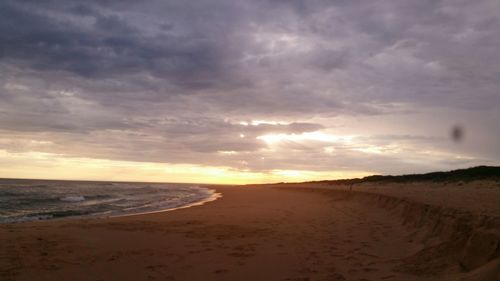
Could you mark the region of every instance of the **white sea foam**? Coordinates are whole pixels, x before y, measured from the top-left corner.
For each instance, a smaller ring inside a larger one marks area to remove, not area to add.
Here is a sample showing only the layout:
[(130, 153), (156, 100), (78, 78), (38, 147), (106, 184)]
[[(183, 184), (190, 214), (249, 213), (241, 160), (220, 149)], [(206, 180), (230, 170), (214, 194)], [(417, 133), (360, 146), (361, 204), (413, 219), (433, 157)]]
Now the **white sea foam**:
[(0, 184), (0, 224), (5, 223), (53, 219), (61, 219), (71, 217), (85, 217), (89, 218), (108, 217), (158, 212), (199, 205), (216, 199), (219, 195), (213, 190), (203, 187), (194, 185), (169, 183), (154, 184), (150, 183), (119, 183), (65, 182), (50, 181), (44, 182), (24, 180), (11, 180), (15, 184), (10, 183)]
[(60, 198), (61, 201), (70, 202), (78, 202), (86, 200), (84, 196), (67, 196), (65, 197)]
[(12, 223), (27, 222), (41, 220), (46, 220), (51, 219), (54, 217), (51, 215), (39, 215), (35, 216), (25, 216), (6, 218), (0, 218), (0, 223)]

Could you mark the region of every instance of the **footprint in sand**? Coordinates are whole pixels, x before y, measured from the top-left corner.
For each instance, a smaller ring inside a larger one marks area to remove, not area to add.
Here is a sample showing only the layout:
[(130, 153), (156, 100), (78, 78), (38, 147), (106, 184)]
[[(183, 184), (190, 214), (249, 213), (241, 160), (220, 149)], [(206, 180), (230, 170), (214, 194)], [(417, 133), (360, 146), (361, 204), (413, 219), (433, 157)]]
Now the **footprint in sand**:
[(344, 281), (347, 279), (344, 276), (338, 273), (335, 273), (329, 276), (329, 280), (336, 281)]
[(297, 271), (302, 274), (306, 274), (310, 275), (312, 273), (316, 273), (319, 271), (309, 268), (304, 268)]
[(373, 268), (367, 267), (368, 268), (363, 268), (363, 271), (368, 272), (374, 272), (379, 270), (377, 268)]
[(112, 254), (114, 255), (110, 255), (112, 256), (108, 258), (108, 261), (113, 261), (119, 259), (121, 256), (121, 254)]
[(358, 248), (360, 247), (356, 248), (355, 248), (350, 251), (350, 253), (355, 253), (362, 250), (362, 248)]
[(254, 256), (255, 254), (255, 248), (254, 244), (248, 244), (244, 245), (241, 245), (233, 247), (233, 252), (229, 253), (230, 256), (239, 257), (247, 257)]
[(359, 258), (358, 258), (354, 256), (348, 256), (342, 259), (345, 259), (343, 260), (352, 261), (359, 261)]
[(358, 253), (363, 256), (374, 258), (380, 258), (380, 257), (376, 255), (370, 254), (363, 252)]
[(213, 272), (216, 274), (221, 274), (226, 273), (229, 271), (226, 269), (218, 269)]
[(286, 281), (308, 281), (311, 279), (308, 277), (298, 277), (296, 278), (288, 278), (284, 280)]

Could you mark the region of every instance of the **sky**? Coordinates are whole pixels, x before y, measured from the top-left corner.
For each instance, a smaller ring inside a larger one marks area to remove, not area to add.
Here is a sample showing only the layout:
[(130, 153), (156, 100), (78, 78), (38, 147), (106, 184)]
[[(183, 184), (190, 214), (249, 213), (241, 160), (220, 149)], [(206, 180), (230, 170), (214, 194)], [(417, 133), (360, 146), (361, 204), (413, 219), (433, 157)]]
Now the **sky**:
[[(224, 183), (248, 183), (315, 180), (359, 177), (374, 174), (403, 174), (455, 169), (479, 165), (500, 165), (500, 0), (379, 0), (348, 1), (344, 0), (253, 0), (140, 1), (4, 0), (0, 2), (0, 177), (31, 178)], [(462, 131), (463, 138), (452, 139), (452, 130)]]

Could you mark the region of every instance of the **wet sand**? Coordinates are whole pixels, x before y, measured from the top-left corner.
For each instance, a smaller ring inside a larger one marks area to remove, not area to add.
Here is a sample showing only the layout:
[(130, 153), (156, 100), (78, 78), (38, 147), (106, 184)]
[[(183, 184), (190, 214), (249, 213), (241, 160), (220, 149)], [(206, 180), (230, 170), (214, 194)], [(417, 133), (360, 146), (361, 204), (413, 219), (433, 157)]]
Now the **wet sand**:
[[(440, 267), (436, 269), (431, 257), (409, 260), (425, 246), (415, 236), (415, 229), (405, 224), (395, 212), (355, 198), (351, 193), (319, 188), (260, 186), (239, 187), (215, 187), (224, 197), (207, 204), (168, 212), (105, 219), (52, 221), (5, 225), (0, 225), (0, 280), (220, 280), (355, 280), (359, 281), (386, 280), (458, 280), (472, 275), (464, 272), (451, 256), (438, 258)], [(409, 270), (408, 263), (423, 263), (420, 271)]]

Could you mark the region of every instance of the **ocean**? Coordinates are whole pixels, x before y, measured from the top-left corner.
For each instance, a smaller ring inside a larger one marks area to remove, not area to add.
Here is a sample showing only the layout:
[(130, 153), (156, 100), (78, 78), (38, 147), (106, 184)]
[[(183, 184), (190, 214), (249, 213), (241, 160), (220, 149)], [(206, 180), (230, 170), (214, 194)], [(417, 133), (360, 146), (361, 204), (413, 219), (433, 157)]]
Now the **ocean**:
[(219, 195), (213, 190), (199, 185), (171, 183), (146, 183), (112, 182), (65, 181), (0, 179), (0, 223), (9, 223), (77, 217), (96, 218), (146, 213), (180, 208), (198, 204), (216, 199)]

